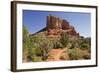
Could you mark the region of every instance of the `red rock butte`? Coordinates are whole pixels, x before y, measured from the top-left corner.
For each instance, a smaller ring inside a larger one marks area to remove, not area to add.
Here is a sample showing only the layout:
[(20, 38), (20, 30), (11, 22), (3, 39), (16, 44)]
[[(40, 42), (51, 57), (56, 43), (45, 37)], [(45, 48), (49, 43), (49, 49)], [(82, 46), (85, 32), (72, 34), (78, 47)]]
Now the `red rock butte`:
[(64, 19), (62, 19), (58, 17), (50, 15), (48, 16), (47, 16), (46, 29), (48, 35), (50, 36), (51, 35), (55, 35), (53, 36), (59, 35), (62, 31), (67, 33), (68, 35), (75, 36), (79, 36), (79, 33), (77, 33), (74, 27), (70, 25), (68, 21)]

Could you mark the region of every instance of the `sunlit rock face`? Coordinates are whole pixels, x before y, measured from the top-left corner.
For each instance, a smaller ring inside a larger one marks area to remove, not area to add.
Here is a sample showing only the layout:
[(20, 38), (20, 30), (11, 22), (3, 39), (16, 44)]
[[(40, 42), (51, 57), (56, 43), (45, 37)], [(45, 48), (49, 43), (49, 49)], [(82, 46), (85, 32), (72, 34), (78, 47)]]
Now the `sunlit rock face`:
[(74, 27), (70, 25), (68, 21), (64, 19), (62, 19), (58, 17), (50, 15), (48, 16), (47, 17), (47, 21), (46, 26), (47, 34), (50, 36), (51, 35), (55, 36), (60, 34), (61, 32), (65, 32), (69, 35), (74, 36), (79, 36), (79, 33), (77, 33)]

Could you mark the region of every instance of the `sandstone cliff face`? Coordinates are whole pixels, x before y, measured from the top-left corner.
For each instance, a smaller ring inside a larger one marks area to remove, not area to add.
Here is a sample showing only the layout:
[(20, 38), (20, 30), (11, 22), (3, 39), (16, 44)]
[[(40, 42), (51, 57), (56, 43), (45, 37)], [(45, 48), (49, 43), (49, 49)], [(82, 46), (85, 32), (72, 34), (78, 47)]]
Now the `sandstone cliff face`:
[(77, 33), (74, 27), (70, 25), (68, 21), (63, 19), (61, 19), (57, 17), (50, 15), (48, 16), (47, 17), (47, 22), (46, 26), (47, 34), (50, 35), (58, 35), (63, 31), (67, 33), (68, 35), (75, 36), (79, 36), (79, 33)]
[(62, 27), (62, 20), (57, 17), (49, 15), (48, 17), (47, 15), (47, 29), (61, 29)]

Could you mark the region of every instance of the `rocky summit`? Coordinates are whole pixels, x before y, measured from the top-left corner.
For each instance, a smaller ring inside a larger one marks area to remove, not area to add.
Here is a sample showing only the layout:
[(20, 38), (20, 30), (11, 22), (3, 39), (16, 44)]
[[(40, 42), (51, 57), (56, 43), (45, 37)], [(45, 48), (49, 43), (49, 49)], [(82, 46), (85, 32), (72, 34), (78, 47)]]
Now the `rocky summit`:
[(49, 36), (52, 35), (58, 35), (62, 32), (66, 32), (68, 35), (73, 36), (79, 36), (79, 32), (78, 34), (75, 29), (72, 25), (71, 26), (67, 20), (63, 19), (60, 18), (55, 16), (50, 15), (48, 16), (47, 17), (47, 22), (46, 27), (47, 33)]

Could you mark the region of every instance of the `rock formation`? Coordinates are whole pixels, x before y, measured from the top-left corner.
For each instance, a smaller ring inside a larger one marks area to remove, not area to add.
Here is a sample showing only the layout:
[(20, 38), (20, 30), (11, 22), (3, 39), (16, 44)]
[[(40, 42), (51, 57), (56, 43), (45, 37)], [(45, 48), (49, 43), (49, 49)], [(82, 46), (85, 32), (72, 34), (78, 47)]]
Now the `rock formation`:
[(67, 33), (68, 35), (75, 36), (79, 36), (79, 33), (77, 33), (74, 27), (70, 25), (68, 21), (63, 19), (61, 19), (57, 17), (50, 15), (48, 16), (47, 17), (47, 22), (46, 26), (47, 34), (50, 35), (58, 35), (63, 31)]
[[(51, 37), (57, 37), (61, 34), (59, 33), (66, 32), (68, 35), (73, 36), (79, 36), (79, 33), (76, 32), (75, 28), (71, 25), (70, 24), (67, 20), (63, 19), (60, 18), (55, 16), (49, 15), (48, 15), (46, 19), (47, 19), (46, 22), (46, 27), (35, 33), (35, 34), (43, 31), (46, 31), (48, 36)], [(33, 33), (32, 35), (34, 35)]]
[(62, 27), (62, 20), (60, 18), (53, 16), (49, 15), (48, 17), (47, 15), (47, 29), (61, 29)]

